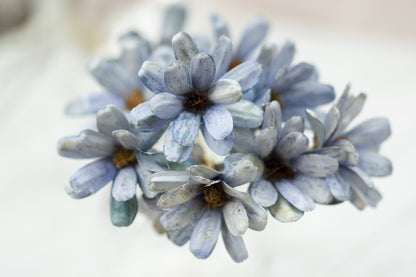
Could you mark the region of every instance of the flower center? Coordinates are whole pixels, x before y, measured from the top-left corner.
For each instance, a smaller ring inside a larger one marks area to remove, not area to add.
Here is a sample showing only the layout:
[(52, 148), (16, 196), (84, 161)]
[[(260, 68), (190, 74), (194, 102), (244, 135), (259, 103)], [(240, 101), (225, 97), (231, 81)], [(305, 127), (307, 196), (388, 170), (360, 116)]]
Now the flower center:
[(207, 207), (210, 208), (214, 209), (215, 208), (223, 205), (225, 199), (225, 195), (223, 191), (218, 184), (214, 184), (214, 185), (204, 188), (203, 193), (204, 191), (204, 200)]
[(136, 157), (136, 150), (128, 150), (122, 147), (119, 147), (113, 156), (113, 161), (117, 167), (118, 168), (122, 168), (134, 163), (137, 162)]
[(227, 71), (229, 71), (242, 63), (239, 59), (237, 59), (233, 58), (230, 63), (229, 67)]
[(205, 94), (194, 91), (194, 92), (188, 94), (185, 99), (183, 103), (186, 110), (194, 113), (198, 113), (204, 111), (208, 105), (208, 98)]
[(140, 104), (144, 102), (144, 98), (141, 92), (137, 89), (133, 89), (126, 99), (125, 100), (125, 107), (129, 110), (133, 109), (135, 107)]
[(270, 102), (275, 101), (277, 101), (279, 103), (281, 110), (283, 110), (282, 103), (281, 105), (280, 97), (278, 92), (272, 90), (271, 93), (271, 95)]
[(273, 181), (280, 180), (278, 179), (285, 178), (293, 178), (295, 174), (295, 173), (291, 168), (281, 161), (272, 155), (269, 155), (263, 159), (263, 161), (265, 169), (265, 174), (267, 178)]

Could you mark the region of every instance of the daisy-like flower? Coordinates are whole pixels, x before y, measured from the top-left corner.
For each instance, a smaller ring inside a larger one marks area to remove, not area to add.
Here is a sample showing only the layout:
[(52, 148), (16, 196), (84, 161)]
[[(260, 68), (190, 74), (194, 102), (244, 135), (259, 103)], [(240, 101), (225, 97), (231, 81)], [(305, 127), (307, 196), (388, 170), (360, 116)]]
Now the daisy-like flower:
[(251, 161), (259, 168), (258, 175), (255, 181), (249, 188), (249, 192), (258, 204), (269, 208), (270, 213), (277, 219), (283, 222), (297, 221), (307, 211), (315, 209), (315, 203), (330, 203), (333, 199), (328, 187), (322, 178), (335, 173), (338, 169), (338, 160), (323, 154), (308, 151), (309, 146), (309, 140), (304, 134), (304, 123), (302, 117), (292, 117), (282, 127), (282, 119), (280, 107), (276, 100), (266, 105), (262, 128), (256, 132), (245, 130), (235, 133), (238, 138), (235, 143), (236, 151), (246, 152), (250, 154), (232, 154), (229, 159), (231, 161), (235, 159), (247, 159)]
[[(260, 46), (267, 34), (269, 27), (269, 25), (265, 19), (261, 17), (256, 17), (250, 20), (243, 31), (239, 42), (234, 53), (233, 52), (231, 62), (229, 65), (229, 70), (248, 60), (252, 55), (256, 49)], [(214, 12), (211, 16), (211, 23), (213, 27), (217, 41), (221, 36), (225, 36), (231, 38), (231, 36), (226, 22), (216, 14)]]
[(332, 194), (337, 201), (344, 201), (349, 200), (359, 209), (364, 209), (368, 204), (374, 208), (381, 199), (381, 195), (375, 187), (371, 177), (381, 177), (390, 175), (392, 172), (392, 165), (390, 160), (377, 152), (382, 142), (390, 136), (391, 132), (389, 121), (385, 118), (372, 118), (360, 124), (348, 131), (346, 130), (351, 121), (359, 114), (364, 104), (366, 96), (363, 92), (356, 97), (349, 95), (350, 85), (347, 86), (339, 100), (329, 111), (322, 122), (312, 111), (307, 111), (307, 115), (315, 135), (315, 151), (327, 154), (335, 158), (339, 161), (339, 170), (334, 174), (325, 178)]
[(168, 236), (175, 244), (182, 245), (190, 240), (189, 249), (197, 258), (204, 259), (208, 258), (215, 246), (220, 232), (222, 233), (224, 243), (229, 254), (237, 262), (241, 262), (246, 259), (248, 255), (242, 236), (248, 228), (259, 231), (265, 228), (267, 221), (267, 212), (248, 194), (232, 188), (253, 181), (257, 175), (257, 167), (247, 160), (227, 162), (223, 172), (219, 172), (208, 167), (197, 165), (191, 166), (185, 171), (172, 171), (155, 173), (151, 179), (151, 189), (157, 192), (163, 192), (157, 204), (160, 208), (165, 210), (160, 219), (161, 224), (168, 232)]
[(253, 87), (257, 82), (261, 73), (261, 67), (255, 62), (246, 62), (226, 73), (230, 60), (231, 41), (227, 38), (222, 36), (212, 55), (204, 52), (198, 52), (197, 46), (188, 34), (181, 32), (172, 37), (172, 46), (177, 60), (165, 69), (153, 62), (145, 62), (139, 72), (139, 76), (145, 85), (156, 94), (148, 101), (139, 105), (130, 112), (130, 118), (135, 128), (141, 132), (155, 131), (167, 126), (172, 122), (166, 132), (164, 151), (166, 158), (171, 161), (184, 161), (189, 157), (200, 128), (207, 144), (217, 155), (226, 155), (231, 149), (234, 141), (233, 130), (234, 125), (253, 128), (261, 124), (263, 114), (262, 110), (249, 101), (239, 101), (243, 93)]
[(114, 105), (120, 109), (130, 110), (148, 99), (154, 94), (147, 90), (138, 77), (137, 73), (145, 60), (151, 60), (166, 65), (170, 64), (174, 59), (173, 51), (169, 45), (171, 39), (173, 35), (182, 29), (185, 18), (185, 9), (182, 5), (174, 4), (167, 9), (164, 19), (162, 32), (161, 43), (152, 49), (149, 42), (147, 41), (134, 31), (130, 31), (122, 35), (119, 40), (121, 48), (121, 54), (118, 58), (114, 59), (94, 58), (87, 63), (87, 69), (96, 80), (105, 90), (104, 92), (92, 92), (84, 94), (81, 98), (76, 99), (69, 103), (66, 108), (66, 113), (70, 115), (82, 115), (91, 113), (95, 113), (102, 108), (109, 104)]
[(275, 44), (265, 44), (262, 48), (257, 58), (257, 62), (262, 65), (262, 74), (261, 78), (255, 87), (249, 92), (244, 95), (244, 99), (252, 101), (261, 106), (273, 100), (277, 100), (281, 107), (283, 120), (286, 121), (293, 116), (301, 116), (305, 119), (305, 108), (315, 109), (319, 106), (330, 102), (335, 99), (335, 93), (333, 87), (329, 85), (320, 83), (318, 79), (318, 71), (313, 65), (302, 62), (295, 65), (291, 65), (295, 52), (295, 47), (294, 43), (290, 41), (286, 41), (279, 50)]
[(69, 184), (65, 189), (70, 196), (76, 199), (84, 198), (98, 191), (111, 181), (113, 182), (110, 205), (111, 222), (117, 226), (127, 226), (132, 223), (136, 215), (138, 207), (136, 196), (136, 187), (138, 183), (146, 197), (155, 197), (156, 194), (148, 190), (150, 175), (155, 172), (168, 169), (162, 153), (153, 153), (149, 154), (143, 153), (137, 150), (147, 151), (155, 143), (162, 133), (136, 134), (123, 113), (114, 106), (108, 105), (97, 113), (97, 131), (89, 130), (84, 130), (77, 136), (68, 136), (59, 140), (57, 148), (59, 154), (64, 157), (80, 159), (100, 158), (81, 168), (71, 176)]

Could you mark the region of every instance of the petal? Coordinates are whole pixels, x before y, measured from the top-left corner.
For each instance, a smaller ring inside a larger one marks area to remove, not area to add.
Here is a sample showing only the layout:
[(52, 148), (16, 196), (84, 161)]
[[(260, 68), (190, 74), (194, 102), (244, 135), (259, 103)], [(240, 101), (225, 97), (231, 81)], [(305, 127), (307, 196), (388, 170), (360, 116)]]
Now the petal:
[(183, 146), (177, 143), (173, 138), (172, 129), (172, 124), (166, 131), (164, 147), (164, 153), (167, 160), (173, 162), (183, 162), (187, 160), (190, 156), (193, 148), (193, 145), (189, 146)]
[(220, 209), (206, 209), (201, 218), (196, 225), (192, 234), (190, 241), (189, 248), (194, 256), (200, 259), (207, 259), (215, 247), (221, 227), (221, 213)]
[(267, 223), (267, 213), (265, 209), (256, 202), (254, 200), (248, 193), (242, 192), (233, 188), (226, 184), (227, 183), (221, 182), (222, 188), (227, 195), (234, 197), (240, 200), (243, 204), (246, 210), (249, 220), (249, 228), (258, 231), (260, 231), (264, 229)]
[(198, 200), (190, 201), (179, 205), (170, 210), (164, 212), (160, 218), (160, 222), (164, 229), (168, 231), (172, 231), (182, 229), (191, 223), (195, 218), (199, 214), (203, 208), (202, 202)]
[(216, 140), (222, 140), (229, 135), (230, 135), (233, 130), (233, 121), (232, 117), (230, 113), (226, 108), (221, 105), (214, 105), (207, 110), (203, 116), (204, 125), (207, 130), (212, 137)]
[(138, 183), (142, 191), (145, 198), (147, 199), (151, 199), (155, 198), (158, 194), (158, 192), (152, 191), (151, 188), (150, 179), (153, 173), (142, 166), (138, 164), (137, 163), (134, 167), (137, 174), (138, 179)]
[(278, 196), (277, 190), (275, 188), (269, 181), (262, 179), (252, 184), (249, 188), (249, 192), (255, 201), (264, 207), (269, 207), (276, 203)]
[(175, 57), (172, 49), (169, 42), (169, 46), (165, 45), (160, 45), (153, 50), (151, 55), (149, 58), (150, 61), (157, 63), (162, 67), (165, 68), (175, 61)]
[(172, 132), (173, 139), (179, 144), (183, 146), (192, 146), (198, 134), (200, 127), (200, 115), (185, 111), (182, 111), (173, 123)]
[(212, 86), (210, 88), (208, 92), (208, 98), (211, 102), (221, 104), (232, 104), (237, 102), (241, 99), (242, 95), (242, 88), (238, 82), (230, 79), (220, 79)]
[(338, 169), (338, 161), (328, 156), (315, 154), (304, 154), (297, 158), (292, 162), (292, 166), (299, 171), (308, 175), (315, 177), (325, 177), (336, 172)]
[(334, 137), (338, 137), (345, 129), (350, 123), (361, 111), (366, 99), (366, 94), (362, 93), (355, 97), (354, 97), (350, 104), (346, 107), (342, 109), (339, 106), (338, 108), (340, 112), (341, 116), (340, 117), (340, 121), (336, 131), (334, 135)]
[(165, 158), (162, 152), (155, 151), (153, 152), (141, 152), (139, 151), (136, 156), (137, 160), (140, 165), (141, 166), (152, 172), (157, 172), (167, 170), (169, 167), (168, 162)]
[(181, 246), (183, 245), (190, 240), (194, 228), (193, 224), (190, 224), (185, 227), (185, 228), (174, 231), (169, 231), (168, 234), (168, 238), (174, 243), (179, 246)]
[(314, 107), (331, 102), (335, 99), (335, 93), (333, 87), (328, 85), (319, 83), (314, 81), (307, 82), (301, 83), (293, 87), (286, 93), (279, 95), (279, 99), (285, 108), (287, 106), (296, 107)]
[(262, 129), (268, 128), (269, 127), (273, 127), (278, 131), (280, 130), (282, 121), (282, 114), (280, 106), (278, 102), (277, 101), (273, 101), (269, 103), (267, 103), (265, 108), (263, 124), (262, 125)]
[(126, 201), (134, 197), (136, 193), (137, 175), (135, 169), (131, 166), (120, 169), (115, 178), (112, 189), (112, 197), (117, 201)]
[(280, 133), (280, 137), (284, 137), (290, 133), (293, 132), (298, 132), (303, 133), (305, 128), (304, 127), (304, 121), (302, 117), (300, 116), (294, 116), (287, 120), (286, 122)]
[(89, 92), (91, 93), (86, 93), (81, 97), (73, 100), (66, 105), (65, 110), (65, 115), (75, 116), (84, 115), (93, 113), (94, 114), (98, 112), (99, 110), (107, 105), (111, 104), (121, 109), (124, 107), (124, 101), (123, 97), (119, 96), (119, 95), (107, 92)]
[(383, 156), (376, 152), (367, 150), (359, 150), (359, 159), (358, 166), (364, 170), (368, 174), (371, 176), (380, 177), (388, 176), (392, 174), (393, 167), (391, 161), (387, 158)]
[(249, 21), (249, 22), (245, 28), (242, 35), (237, 49), (236, 56), (240, 60), (246, 60), (249, 56), (254, 50), (256, 48), (261, 44), (265, 37), (269, 28), (268, 23), (261, 17), (256, 17)]
[(188, 172), (184, 171), (163, 171), (155, 173), (151, 176), (151, 189), (156, 192), (165, 192), (172, 189), (176, 188), (188, 182), (191, 176)]
[(194, 176), (201, 176), (208, 179), (212, 179), (216, 177), (221, 174), (219, 172), (206, 166), (200, 165), (194, 165), (187, 168), (187, 171)]
[(332, 146), (330, 147), (325, 147), (317, 149), (313, 149), (306, 152), (309, 154), (314, 154), (325, 155), (338, 160), (339, 161), (345, 158), (344, 154), (341, 148), (337, 146)]
[(239, 263), (247, 259), (248, 257), (248, 253), (243, 240), (240, 236), (236, 236), (232, 235), (230, 231), (228, 230), (226, 226), (222, 226), (222, 236), (225, 247), (227, 251), (232, 258), (235, 262)]
[(112, 132), (112, 134), (113, 138), (121, 144), (123, 148), (128, 149), (135, 149), (139, 148), (140, 144), (139, 140), (134, 134), (129, 131), (125, 130), (116, 130)]
[(325, 180), (329, 188), (331, 193), (334, 197), (336, 199), (339, 201), (345, 201), (351, 199), (351, 191), (349, 186), (345, 182), (339, 174), (334, 174), (326, 177)]
[(232, 199), (228, 201), (225, 204), (222, 209), (223, 215), (224, 220), (227, 227), (231, 234), (235, 236), (242, 236), (247, 229), (249, 224), (248, 221), (248, 217), (245, 209), (242, 203), (237, 199)]
[(275, 43), (265, 43), (262, 47), (259, 54), (257, 58), (257, 62), (262, 65), (262, 74), (259, 81), (256, 86), (257, 89), (260, 89), (266, 87), (270, 88), (271, 84), (272, 83), (268, 83), (268, 80), (272, 81), (274, 78), (279, 68), (275, 68), (274, 65), (275, 64), (273, 60), (275, 55), (277, 51), (277, 47)]
[(237, 66), (223, 75), (220, 79), (229, 79), (237, 81), (240, 85), (243, 93), (254, 87), (258, 82), (260, 78), (262, 72), (261, 65), (254, 61), (249, 61), (241, 64)]
[(174, 51), (176, 59), (180, 61), (188, 67), (190, 66), (191, 61), (192, 57), (198, 53), (198, 51), (197, 47), (195, 43), (190, 36), (190, 35), (184, 32), (180, 32), (176, 34), (175, 34), (172, 39), (172, 47)]
[(278, 133), (276, 129), (277, 128), (271, 127), (267, 128), (260, 131), (255, 138), (255, 149), (256, 153), (260, 155), (261, 157), (265, 157), (269, 155), (271, 153), (275, 146), (278, 140)]
[(215, 77), (215, 69), (216, 71), (214, 59), (209, 54), (201, 52), (192, 57), (190, 68), (191, 75), (193, 88), (200, 92), (204, 92), (208, 90)]
[(154, 146), (165, 132), (167, 128), (162, 128), (158, 130), (153, 132), (138, 132), (136, 136), (139, 141), (139, 145), (138, 149), (142, 151), (147, 151)]
[(178, 61), (174, 61), (165, 69), (164, 78), (165, 85), (168, 91), (173, 93), (177, 95), (184, 95), (192, 91), (192, 87), (189, 72), (185, 65)]
[(340, 154), (336, 157), (340, 164), (349, 166), (353, 166), (357, 165), (359, 157), (353, 144), (349, 141), (345, 139), (339, 139), (334, 142), (329, 145), (331, 145), (340, 148)]
[(301, 191), (295, 186), (288, 181), (284, 179), (283, 179), (276, 182), (275, 181), (275, 185), (279, 193), (289, 202), (298, 209), (302, 211), (311, 211), (315, 209), (315, 205), (312, 199)]
[(70, 181), (70, 196), (74, 198), (83, 198), (90, 195), (94, 193), (103, 187), (111, 181), (117, 173), (117, 169), (111, 158), (105, 158), (93, 162), (86, 165), (79, 169), (71, 176)]
[(232, 187), (238, 186), (246, 183), (254, 181), (257, 175), (257, 167), (250, 161), (245, 159), (233, 162), (228, 166), (224, 170), (223, 175), (223, 179)]
[(155, 62), (147, 61), (145, 61), (142, 66), (138, 73), (138, 75), (143, 84), (152, 91), (156, 93), (162, 92), (166, 92), (167, 90), (165, 86), (164, 75), (164, 71), (160, 64)]
[(332, 202), (333, 198), (331, 194), (327, 184), (324, 179), (312, 177), (307, 175), (301, 174), (297, 174), (295, 178), (292, 180), (292, 184), (294, 185), (305, 194), (312, 198), (314, 202), (324, 204), (328, 204)]
[(101, 85), (109, 91), (109, 92), (117, 94), (121, 96), (125, 96), (129, 94), (133, 88), (128, 75), (121, 66), (114, 62), (107, 60), (98, 58), (94, 58), (87, 63), (87, 69)]
[(329, 111), (327, 114), (325, 119), (324, 126), (326, 133), (325, 140), (329, 140), (335, 131), (339, 123), (340, 118), (340, 114), (339, 111), (336, 106), (333, 106)]
[(234, 137), (234, 145), (233, 147), (236, 152), (240, 152), (245, 153), (251, 152), (254, 148), (255, 138), (253, 129), (235, 127), (233, 129)]
[(299, 132), (291, 132), (280, 140), (277, 146), (275, 151), (278, 156), (279, 157), (283, 160), (287, 161), (289, 160), (297, 157), (303, 153), (308, 149), (309, 145), (309, 141), (307, 137), (303, 134)]
[(110, 211), (111, 221), (113, 225), (120, 227), (124, 227), (128, 226), (132, 224), (134, 220), (138, 210), (138, 202), (136, 197), (131, 198), (130, 200), (124, 201), (118, 201), (111, 197), (110, 206)]
[(104, 156), (108, 156), (112, 155), (116, 148), (111, 138), (107, 136), (92, 130), (84, 130), (77, 136), (69, 136), (61, 138), (58, 142), (57, 148), (58, 154), (64, 157), (79, 159), (99, 157)]
[(179, 113), (183, 111), (183, 98), (174, 95), (170, 93), (160, 93), (155, 95), (151, 98), (149, 102), (150, 108), (153, 114), (160, 118), (165, 119), (172, 119), (177, 117)]
[(284, 196), (279, 195), (279, 197), (277, 201), (273, 206), (269, 207), (269, 210), (272, 216), (278, 220), (284, 223), (290, 222), (294, 222), (298, 220), (303, 216), (304, 212), (296, 208), (283, 197)]
[(168, 209), (180, 204), (184, 203), (194, 198), (202, 193), (202, 189), (201, 184), (192, 184), (186, 183), (161, 195), (157, 203), (157, 206), (162, 209)]
[(281, 74), (278, 75), (274, 82), (273, 86), (273, 90), (279, 92), (283, 92), (289, 90), (292, 86), (296, 84), (307, 80), (311, 78), (311, 76), (315, 73), (316, 69), (313, 65), (306, 63), (302, 62), (288, 68)]
[(321, 148), (323, 144), (326, 136), (324, 124), (319, 120), (317, 116), (312, 110), (306, 109), (306, 116), (308, 120), (311, 125), (314, 135), (315, 148)]
[(379, 145), (391, 135), (391, 131), (390, 124), (387, 118), (374, 118), (366, 121), (360, 124), (350, 131), (346, 135), (356, 148), (368, 148), (375, 147)]
[(260, 126), (263, 120), (263, 111), (253, 103), (249, 101), (245, 100), (241, 100), (235, 104), (227, 105), (226, 107), (229, 111), (233, 118), (233, 122), (234, 126), (248, 128), (256, 128)]
[(167, 126), (170, 121), (168, 120), (157, 117), (151, 110), (149, 101), (144, 103), (140, 104), (134, 108), (130, 111), (129, 116), (132, 125), (138, 132), (150, 132), (158, 130), (163, 128)]
[(233, 147), (235, 137), (233, 133), (232, 133), (223, 139), (221, 140), (217, 140), (212, 137), (206, 128), (204, 124), (201, 129), (204, 139), (209, 148), (214, 152), (219, 155), (223, 156), (229, 153)]
[(218, 79), (225, 74), (229, 67), (232, 57), (233, 52), (232, 51), (232, 44), (231, 39), (225, 36), (220, 36), (214, 50), (212, 56), (216, 65), (215, 76), (214, 80)]
[(119, 109), (112, 105), (107, 105), (106, 107), (100, 110), (97, 114), (97, 128), (99, 132), (112, 137), (112, 132), (115, 130), (119, 130), (121, 129), (126, 130), (130, 130), (130, 126), (125, 116)]
[(183, 5), (178, 3), (174, 3), (169, 5), (166, 11), (163, 19), (162, 30), (161, 40), (161, 44), (170, 44), (172, 39), (173, 35), (182, 30), (185, 20), (186, 14), (186, 10)]
[(211, 23), (215, 33), (216, 38), (219, 39), (223, 36), (226, 37), (230, 37), (230, 34), (226, 22), (215, 13), (211, 13), (210, 18)]

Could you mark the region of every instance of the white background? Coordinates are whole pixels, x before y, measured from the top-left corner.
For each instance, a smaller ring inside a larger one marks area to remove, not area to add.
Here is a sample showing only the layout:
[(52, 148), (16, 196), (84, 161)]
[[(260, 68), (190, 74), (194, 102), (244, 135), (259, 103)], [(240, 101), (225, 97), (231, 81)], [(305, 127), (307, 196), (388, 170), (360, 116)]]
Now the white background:
[[(374, 180), (384, 198), (377, 208), (360, 212), (348, 203), (336, 206), (319, 206), (315, 211), (308, 213), (297, 223), (283, 224), (270, 217), (266, 230), (262, 232), (248, 231), (244, 236), (250, 258), (242, 264), (232, 263), (220, 239), (210, 259), (203, 261), (195, 259), (185, 246), (177, 248), (164, 236), (155, 233), (149, 221), (140, 213), (130, 228), (116, 228), (111, 225), (108, 215), (109, 186), (88, 199), (74, 200), (65, 194), (63, 187), (73, 172), (86, 162), (60, 158), (55, 149), (57, 140), (64, 135), (75, 134), (89, 124), (85, 119), (68, 119), (63, 114), (64, 105), (70, 100), (88, 90), (100, 88), (84, 70), (84, 60), (96, 54), (116, 55), (116, 38), (126, 27), (136, 27), (151, 39), (157, 40), (160, 27), (160, 19), (165, 2), (140, 2), (124, 1), (128, 9), (119, 8), (111, 14), (111, 7), (99, 13), (92, 4), (81, 11), (62, 1), (39, 1), (33, 17), (23, 26), (0, 36), (0, 276), (255, 276), (415, 276), (416, 224), (414, 211), (416, 207), (415, 156), (416, 44), (415, 23), (400, 19), (400, 12), (393, 18), (372, 0), (364, 8), (331, 4), (325, 13), (327, 1), (317, 1), (322, 5), (315, 14), (296, 14), (296, 4), (281, 5), (266, 1), (254, 2), (232, 1), (188, 2), (190, 9), (186, 31), (209, 31), (208, 13), (215, 9), (228, 20), (236, 43), (245, 22), (257, 14), (263, 14), (273, 26), (268, 40), (290, 38), (297, 44), (297, 61), (304, 60), (317, 64), (323, 80), (334, 85), (339, 95), (346, 83), (352, 81), (353, 92), (365, 91), (369, 96), (364, 111), (356, 122), (374, 116), (389, 116), (394, 134), (382, 147), (382, 153), (391, 158), (394, 164), (393, 176)], [(377, 13), (386, 13), (384, 25), (377, 25)], [(376, 21), (366, 20), (357, 22), (355, 8), (360, 11), (361, 19), (374, 17)], [(408, 15), (408, 6), (401, 6), (403, 16)], [(343, 16), (337, 21), (336, 13)]]

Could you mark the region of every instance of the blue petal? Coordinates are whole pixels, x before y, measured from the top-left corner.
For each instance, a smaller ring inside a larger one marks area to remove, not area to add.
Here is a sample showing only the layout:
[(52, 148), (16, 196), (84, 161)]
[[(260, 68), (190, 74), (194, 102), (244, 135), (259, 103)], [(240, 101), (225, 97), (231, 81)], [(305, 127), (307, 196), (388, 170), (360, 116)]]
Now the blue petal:
[(285, 109), (286, 106), (295, 107), (314, 107), (331, 102), (335, 99), (335, 93), (333, 87), (328, 85), (322, 84), (313, 81), (299, 84), (295, 86), (285, 93), (279, 95), (279, 99)]
[(138, 131), (145, 132), (149, 132), (158, 130), (163, 128), (169, 124), (170, 120), (162, 119), (156, 116), (151, 110), (149, 102), (145, 102), (137, 106), (129, 112), (129, 116), (131, 121), (132, 126)]
[(66, 105), (65, 109), (65, 113), (68, 115), (74, 116), (90, 114), (94, 114), (98, 112), (102, 108), (109, 104), (112, 104), (120, 109), (124, 108), (124, 99), (119, 95), (107, 92), (89, 92), (91, 93), (86, 93), (81, 97), (73, 100)]
[(218, 41), (217, 45), (216, 45), (212, 55), (215, 62), (216, 67), (216, 71), (214, 80), (218, 79), (225, 74), (229, 67), (232, 57), (232, 44), (231, 40), (227, 37), (225, 36), (221, 36)]
[(246, 60), (253, 50), (261, 44), (267, 33), (269, 26), (267, 22), (263, 18), (259, 17), (255, 17), (249, 22), (244, 30), (242, 35), (237, 49), (236, 56), (239, 60)]
[(174, 140), (178, 143), (183, 146), (192, 146), (198, 134), (200, 127), (200, 119), (201, 119), (200, 115), (185, 111), (182, 111), (173, 123), (172, 134)]
[(263, 110), (250, 101), (245, 100), (241, 100), (235, 104), (227, 105), (226, 107), (229, 111), (233, 118), (233, 122), (234, 126), (246, 128), (256, 128), (260, 126), (263, 120)]
[(165, 13), (162, 25), (162, 29), (161, 44), (170, 44), (173, 35), (182, 30), (185, 21), (186, 15), (186, 10), (183, 5), (178, 3), (174, 3), (169, 6)]
[(207, 110), (203, 116), (203, 121), (206, 128), (212, 137), (217, 140), (221, 140), (228, 136), (232, 132), (233, 128), (233, 121), (232, 117), (230, 113), (226, 108), (221, 105), (213, 105)]
[(313, 65), (306, 63), (300, 63), (285, 69), (282, 73), (278, 75), (274, 82), (273, 86), (273, 90), (277, 92), (282, 92), (286, 91), (296, 84), (308, 80), (312, 80), (316, 69)]
[(112, 195), (116, 201), (126, 201), (134, 197), (136, 193), (137, 177), (136, 172), (134, 168), (130, 166), (120, 169), (115, 178), (112, 189)]
[(315, 205), (312, 199), (308, 196), (302, 192), (288, 181), (284, 179), (281, 180), (274, 183), (279, 193), (294, 206), (300, 210), (303, 211), (311, 211), (315, 209)]
[(164, 153), (167, 160), (174, 162), (182, 162), (186, 161), (189, 157), (191, 153), (193, 148), (193, 144), (190, 146), (183, 146), (177, 143), (173, 138), (172, 129), (172, 125), (167, 129), (166, 133), (164, 147)]
[(192, 87), (189, 72), (185, 65), (179, 61), (175, 61), (165, 69), (164, 78), (165, 85), (168, 91), (173, 93), (177, 95), (183, 95), (188, 93), (192, 91)]
[(248, 61), (250, 62), (245, 62), (239, 65), (223, 75), (220, 79), (229, 79), (237, 81), (240, 85), (242, 89), (243, 93), (254, 87), (258, 82), (260, 78), (262, 72), (261, 65), (254, 61)]
[(162, 92), (166, 92), (167, 90), (165, 86), (164, 77), (164, 72), (162, 68), (158, 63), (149, 61), (145, 61), (147, 62), (144, 62), (138, 73), (138, 75), (143, 84), (152, 91), (156, 93)]
[(160, 118), (165, 119), (172, 119), (177, 117), (179, 113), (183, 110), (183, 98), (169, 93), (160, 93), (153, 96), (149, 102), (150, 108), (153, 114)]
[(233, 147), (234, 141), (234, 136), (232, 133), (223, 139), (221, 140), (217, 140), (212, 137), (205, 127), (206, 126), (202, 126), (201, 130), (205, 141), (210, 149), (217, 154), (223, 156), (229, 153)]
[(100, 110), (97, 114), (97, 128), (99, 132), (108, 136), (112, 136), (112, 132), (115, 130), (130, 130), (130, 126), (128, 121), (124, 114), (116, 107), (112, 105), (108, 105)]
[(111, 197), (110, 204), (110, 211), (111, 221), (113, 225), (120, 227), (124, 227), (128, 226), (132, 224), (134, 220), (138, 210), (138, 202), (136, 197), (131, 198), (130, 200), (124, 201), (118, 201)]
[(386, 118), (372, 118), (360, 124), (355, 127), (349, 132), (346, 135), (356, 148), (368, 148), (375, 147), (379, 145), (391, 135), (391, 130), (389, 120)]
[(208, 90), (215, 77), (215, 64), (214, 60), (209, 54), (201, 52), (192, 57), (191, 64), (191, 73), (193, 88), (201, 92), (204, 92)]
[(215, 35), (217, 39), (220, 39), (221, 36), (230, 37), (230, 33), (226, 22), (215, 13), (212, 13), (210, 16), (210, 20), (212, 25), (214, 29)]
[(111, 181), (117, 173), (117, 169), (111, 158), (105, 158), (93, 162), (84, 166), (78, 170), (71, 176), (70, 181), (70, 186), (68, 192), (72, 198), (83, 198), (88, 196), (94, 193), (103, 187)]
[(190, 65), (192, 57), (198, 53), (198, 49), (195, 43), (192, 39), (190, 35), (184, 32), (180, 32), (176, 34), (175, 34), (172, 39), (172, 47), (174, 51), (176, 59), (180, 61), (186, 65), (188, 68)]

